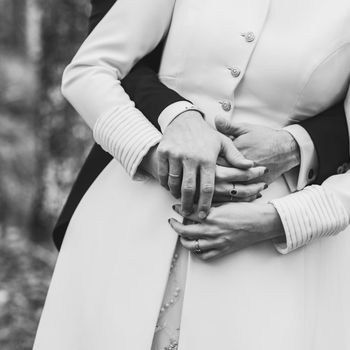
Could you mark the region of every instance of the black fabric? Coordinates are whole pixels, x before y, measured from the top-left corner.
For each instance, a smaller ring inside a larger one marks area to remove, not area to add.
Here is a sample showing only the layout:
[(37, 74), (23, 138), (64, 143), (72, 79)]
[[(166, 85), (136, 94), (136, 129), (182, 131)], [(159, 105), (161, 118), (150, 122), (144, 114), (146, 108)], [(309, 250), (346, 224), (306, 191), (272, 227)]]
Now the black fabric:
[[(330, 175), (335, 174), (338, 166), (348, 161), (349, 140), (344, 107), (340, 103), (317, 116), (301, 123), (311, 136), (316, 148), (319, 160), (319, 171), (317, 183), (321, 182)], [(163, 47), (161, 43), (155, 50), (138, 63), (124, 79), (122, 85), (136, 105), (150, 121), (154, 125), (159, 129), (157, 121), (159, 114), (168, 106), (173, 103), (186, 100), (174, 91), (169, 89), (160, 82), (156, 73), (158, 71)], [(53, 236), (56, 247), (60, 249), (69, 222), (82, 197), (93, 182), (111, 160), (112, 156), (107, 153), (99, 146), (95, 144), (81, 169), (58, 219), (53, 231)], [(92, 8), (89, 24), (89, 31), (92, 31), (116, 0), (91, 0)]]
[(319, 166), (317, 178), (313, 183), (320, 184), (330, 176), (335, 174), (339, 166), (350, 161), (349, 150), (349, 139), (348, 128), (344, 106), (344, 101), (332, 107), (315, 117), (305, 120), (299, 124), (304, 127), (309, 134), (315, 146), (317, 153)]

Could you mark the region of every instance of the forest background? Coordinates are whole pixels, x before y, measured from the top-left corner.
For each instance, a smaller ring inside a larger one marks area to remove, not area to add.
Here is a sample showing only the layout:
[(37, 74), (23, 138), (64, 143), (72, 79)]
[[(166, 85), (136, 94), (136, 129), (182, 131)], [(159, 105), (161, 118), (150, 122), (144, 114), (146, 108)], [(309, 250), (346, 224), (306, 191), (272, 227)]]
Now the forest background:
[(60, 90), (62, 72), (86, 36), (89, 7), (89, 0), (0, 0), (0, 350), (28, 350), (32, 348), (35, 333), (57, 255), (51, 240), (51, 231), (74, 180), (92, 144), (92, 133), (62, 97)]

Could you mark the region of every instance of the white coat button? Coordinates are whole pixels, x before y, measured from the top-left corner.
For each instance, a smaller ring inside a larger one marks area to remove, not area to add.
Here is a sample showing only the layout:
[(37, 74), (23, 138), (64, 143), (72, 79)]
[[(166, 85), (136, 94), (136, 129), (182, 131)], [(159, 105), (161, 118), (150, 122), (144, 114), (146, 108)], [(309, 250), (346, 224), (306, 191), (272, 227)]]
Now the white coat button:
[(225, 112), (229, 112), (232, 108), (232, 106), (231, 102), (227, 101), (220, 101), (222, 102), (218, 102), (220, 103), (222, 108)]
[(232, 76), (235, 78), (239, 77), (241, 73), (241, 70), (237, 67), (233, 67), (228, 69), (230, 70)]
[(253, 32), (249, 31), (250, 32), (242, 33), (243, 38), (244, 37), (246, 38), (244, 39), (248, 42), (253, 42), (255, 39), (255, 34)]

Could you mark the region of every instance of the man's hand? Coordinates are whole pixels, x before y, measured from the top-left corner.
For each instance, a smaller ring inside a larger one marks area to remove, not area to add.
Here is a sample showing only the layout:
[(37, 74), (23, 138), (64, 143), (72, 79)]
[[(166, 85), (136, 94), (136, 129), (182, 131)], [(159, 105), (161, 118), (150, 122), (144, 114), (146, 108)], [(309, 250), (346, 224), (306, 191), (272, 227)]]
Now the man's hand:
[(269, 171), (260, 181), (271, 183), (283, 174), (300, 164), (300, 153), (298, 144), (289, 132), (282, 130), (277, 130), (263, 126), (244, 123), (239, 123), (229, 122), (225, 119), (218, 117), (216, 123), (217, 130), (229, 136), (233, 136), (233, 143), (246, 158), (255, 161), (257, 165), (265, 166)]
[[(267, 188), (267, 184), (258, 180), (267, 173), (267, 169), (261, 166), (253, 167), (245, 170), (224, 166), (216, 165), (215, 170), (215, 185), (214, 189), (213, 202), (217, 203), (230, 202), (250, 202), (260, 197), (260, 192)], [(157, 146), (153, 146), (143, 159), (141, 164), (141, 168), (154, 178), (159, 181), (158, 172), (158, 167)], [(195, 200), (197, 203), (200, 193), (197, 187), (195, 195)]]
[(181, 197), (181, 206), (183, 213), (188, 215), (193, 211), (196, 189), (199, 188), (198, 211), (198, 216), (204, 219), (208, 214), (214, 194), (214, 190), (216, 166), (217, 160), (220, 155), (225, 158), (229, 166), (241, 169), (250, 169), (255, 163), (244, 158), (228, 137), (217, 131), (207, 124), (199, 113), (195, 111), (188, 111), (177, 117), (166, 129), (163, 138), (160, 143), (157, 150), (158, 162), (158, 177), (162, 186), (169, 189), (172, 194), (177, 198)]

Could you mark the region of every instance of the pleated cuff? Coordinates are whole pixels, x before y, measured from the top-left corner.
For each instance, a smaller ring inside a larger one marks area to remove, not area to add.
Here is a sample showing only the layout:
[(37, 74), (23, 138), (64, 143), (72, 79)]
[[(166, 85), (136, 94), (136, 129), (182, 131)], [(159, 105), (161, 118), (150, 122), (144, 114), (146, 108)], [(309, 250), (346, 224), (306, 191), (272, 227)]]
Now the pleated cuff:
[(102, 148), (113, 156), (117, 160), (118, 160), (130, 176), (135, 180), (142, 180), (144, 177), (144, 173), (137, 170), (143, 158), (153, 146), (160, 142), (162, 135), (144, 116), (140, 111), (134, 108), (127, 106), (128, 107), (117, 108), (113, 111), (98, 118), (93, 128), (93, 136), (95, 140)]
[(314, 185), (307, 187), (303, 190), (278, 199), (270, 201), (274, 206), (279, 214), (285, 231), (286, 239), (286, 243), (280, 243), (274, 242), (276, 249), (282, 254), (286, 254), (296, 249), (305, 245), (315, 239), (322, 237), (334, 235), (344, 230), (349, 225), (349, 217), (341, 201), (337, 198), (335, 194), (321, 186)]

